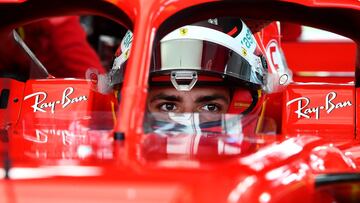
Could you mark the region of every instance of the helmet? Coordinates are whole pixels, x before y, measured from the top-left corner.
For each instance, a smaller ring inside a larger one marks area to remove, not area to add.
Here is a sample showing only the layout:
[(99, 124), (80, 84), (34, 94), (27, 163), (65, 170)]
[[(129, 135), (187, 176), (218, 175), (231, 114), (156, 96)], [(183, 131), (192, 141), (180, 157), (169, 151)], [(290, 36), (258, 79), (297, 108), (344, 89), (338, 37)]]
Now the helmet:
[(266, 87), (267, 77), (267, 63), (264, 56), (258, 47), (257, 43), (251, 32), (244, 22), (240, 19), (230, 34), (224, 32), (226, 23), (223, 19), (210, 19), (209, 21), (181, 27), (173, 31), (164, 37), (155, 49), (153, 53), (150, 74), (150, 86), (163, 85), (172, 85), (179, 91), (190, 91), (195, 85), (200, 86), (225, 86), (230, 88), (231, 92), (231, 102), (227, 113), (244, 114), (248, 114), (252, 112), (259, 102), (262, 90)]
[[(227, 22), (221, 25), (222, 19), (210, 19), (210, 20), (191, 25), (184, 26), (173, 31), (164, 37), (155, 48), (152, 57), (150, 76), (150, 86), (161, 86), (172, 85), (179, 91), (190, 91), (196, 85), (214, 85), (216, 86), (223, 85), (231, 87), (232, 100), (228, 113), (240, 113), (247, 114), (254, 108), (259, 101), (260, 92), (265, 88), (267, 80), (267, 62), (250, 30), (243, 21), (239, 19), (237, 23), (230, 33), (225, 33), (224, 30)], [(118, 50), (110, 76), (110, 85), (122, 84), (124, 68), (130, 52), (132, 38), (132, 33), (128, 31), (122, 41), (121, 45)]]
[[(252, 33), (243, 21), (238, 18), (235, 24), (231, 21), (232, 28), (228, 31), (229, 21), (225, 18), (219, 18), (181, 27), (169, 33), (157, 43), (154, 49), (151, 62), (149, 84), (151, 88), (158, 86), (174, 87), (177, 91), (188, 92), (198, 86), (221, 86), (229, 88), (231, 99), (226, 113), (254, 117), (260, 114), (263, 101), (262, 92), (266, 90), (267, 78), (267, 62)], [(121, 84), (123, 77), (123, 68), (129, 55), (131, 45), (132, 35), (129, 31), (125, 36), (118, 51), (110, 76), (111, 85)], [(251, 125), (253, 130), (257, 122), (245, 122)], [(179, 116), (170, 116), (176, 123)]]

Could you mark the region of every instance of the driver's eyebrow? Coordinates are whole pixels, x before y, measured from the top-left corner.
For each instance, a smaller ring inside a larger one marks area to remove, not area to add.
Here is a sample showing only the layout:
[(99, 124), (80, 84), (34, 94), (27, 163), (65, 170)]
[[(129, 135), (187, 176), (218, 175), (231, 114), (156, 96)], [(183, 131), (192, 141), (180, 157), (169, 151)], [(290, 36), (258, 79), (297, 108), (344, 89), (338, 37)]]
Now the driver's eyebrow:
[(179, 96), (174, 95), (170, 95), (162, 93), (159, 94), (153, 97), (150, 101), (151, 102), (155, 101), (156, 100), (163, 100), (177, 102), (181, 102), (182, 100), (183, 99)]
[(208, 102), (219, 99), (224, 101), (224, 102), (228, 104), (229, 103), (229, 99), (223, 95), (219, 94), (215, 94), (213, 95), (208, 95), (199, 97), (194, 101), (197, 103), (201, 103)]

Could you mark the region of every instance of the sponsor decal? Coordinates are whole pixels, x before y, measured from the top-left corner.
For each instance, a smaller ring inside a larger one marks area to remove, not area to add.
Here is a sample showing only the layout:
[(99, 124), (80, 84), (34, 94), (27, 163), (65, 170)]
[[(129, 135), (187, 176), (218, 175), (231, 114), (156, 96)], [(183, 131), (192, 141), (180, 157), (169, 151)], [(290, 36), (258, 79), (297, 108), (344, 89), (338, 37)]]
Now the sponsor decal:
[(256, 46), (256, 42), (250, 30), (246, 27), (244, 27), (244, 31), (241, 31), (240, 36), (241, 34), (241, 41), (240, 39), (241, 44), (247, 48), (248, 49), (255, 50)]
[[(270, 59), (269, 61), (276, 70), (279, 69), (279, 65), (281, 66), (283, 66), (281, 62), (281, 58), (279, 50), (279, 48), (278, 44), (276, 40), (271, 40), (268, 44), (266, 48), (266, 53), (269, 59)], [(284, 67), (280, 67), (282, 68)]]
[(267, 44), (266, 49), (266, 53), (271, 71), (270, 72), (274, 74), (278, 75), (278, 84), (281, 85), (286, 85), (290, 83), (290, 79), (287, 66), (278, 43), (276, 40), (273, 39)]
[(242, 53), (241, 51), (242, 55), (242, 56), (246, 57), (247, 55), (247, 50), (246, 49), (242, 47)]
[(337, 92), (329, 92), (326, 96), (324, 100), (324, 105), (312, 107), (310, 107), (311, 100), (309, 98), (305, 97), (300, 97), (289, 101), (286, 105), (289, 106), (292, 104), (297, 104), (297, 108), (298, 109), (293, 112), (297, 115), (297, 118), (303, 118), (310, 119), (312, 113), (315, 114), (315, 118), (316, 120), (320, 119), (320, 113), (323, 112), (327, 114), (329, 114), (335, 110), (336, 109), (340, 109), (352, 106), (352, 102), (350, 100), (341, 102), (335, 102), (334, 100), (337, 96)]
[(74, 91), (74, 87), (67, 87), (63, 92), (63, 93), (60, 100), (55, 101), (51, 101), (45, 102), (46, 99), (48, 95), (46, 92), (36, 92), (31, 94), (24, 97), (24, 100), (31, 99), (29, 98), (34, 98), (34, 104), (30, 107), (33, 108), (33, 112), (47, 112), (50, 110), (51, 113), (54, 113), (57, 106), (60, 105), (63, 110), (65, 108), (72, 104), (81, 102), (89, 100), (86, 96), (82, 96), (74, 97), (72, 95)]
[(120, 48), (121, 46), (121, 52), (118, 50), (116, 54), (116, 57), (113, 64), (112, 69), (120, 69), (125, 62), (129, 58), (131, 46), (132, 46), (133, 35), (131, 31), (129, 30), (128, 30), (125, 35), (121, 42)]
[(132, 32), (131, 31), (127, 31), (122, 41), (120, 47), (121, 45), (121, 49), (123, 53), (124, 52), (130, 49), (132, 44), (133, 36)]
[(208, 19), (208, 23), (215, 25), (218, 25), (218, 19), (216, 18), (212, 19)]
[(185, 36), (188, 32), (188, 28), (184, 27), (185, 28), (181, 28), (179, 29), (180, 33), (181, 36)]

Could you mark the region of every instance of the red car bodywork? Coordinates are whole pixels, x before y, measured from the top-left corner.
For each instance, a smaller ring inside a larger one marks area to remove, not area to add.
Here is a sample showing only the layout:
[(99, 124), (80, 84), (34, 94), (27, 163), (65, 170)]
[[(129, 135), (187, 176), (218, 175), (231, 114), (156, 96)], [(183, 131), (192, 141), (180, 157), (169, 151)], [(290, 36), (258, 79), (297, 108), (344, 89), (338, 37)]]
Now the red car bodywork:
[[(197, 150), (198, 154), (190, 152), (181, 156), (171, 156), (161, 151), (167, 141), (143, 132), (143, 124), (151, 53), (155, 34), (170, 17), (183, 10), (207, 3), (221, 5), (221, 1), (199, 0), (178, 0), (174, 1), (140, 0), (127, 1), (120, 0), (94, 1), (79, 1), (67, 7), (65, 1), (59, 1), (59, 10), (50, 5), (45, 14), (51, 15), (51, 8), (58, 14), (80, 11), (106, 15), (105, 8), (110, 7), (108, 15), (134, 30), (134, 39), (121, 94), (123, 99), (118, 105), (115, 97), (102, 95), (93, 90), (93, 82), (85, 79), (47, 79), (22, 82), (8, 78), (1, 78), (0, 90), (9, 89), (8, 104), (0, 110), (1, 138), (1, 161), (0, 202), (8, 203), (29, 202), (175, 202), (307, 202), (360, 201), (359, 182), (360, 144), (356, 135), (358, 131), (358, 114), (359, 91), (356, 87), (356, 79), (323, 77), (315, 79), (321, 83), (310, 83), (311, 79), (296, 76), (297, 69), (293, 70), (296, 80), (306, 83), (292, 83), (282, 92), (269, 96), (266, 108), (266, 114), (275, 118), (281, 128), (278, 135), (256, 135), (253, 150), (247, 153), (235, 154), (218, 153), (218, 139), (206, 139)], [(352, 12), (356, 23), (348, 29), (342, 28), (357, 42), (360, 38), (358, 34), (351, 35), (350, 29), (358, 29), (360, 22), (360, 3), (355, 0), (286, 0), (282, 1), (260, 1), (258, 8), (266, 10), (261, 4), (275, 5), (274, 9), (289, 5), (314, 12), (329, 8), (343, 12)], [(1, 6), (20, 12), (30, 7), (40, 12), (47, 1), (8, 1), (0, 1)], [(284, 42), (284, 52), (289, 58), (301, 54)], [(27, 16), (1, 24), (3, 28), (14, 26), (26, 21)], [(243, 1), (251, 13), (257, 2)], [(103, 119), (102, 126), (89, 127), (97, 119)], [(329, 64), (321, 64), (311, 71), (325, 70)], [(282, 11), (275, 11), (273, 15), (285, 18)], [(117, 115), (111, 115), (112, 108), (118, 109)], [(288, 14), (289, 19), (295, 21), (300, 19)], [(108, 116), (101, 117), (102, 112), (110, 112)], [(28, 19), (36, 18), (38, 14), (33, 13)], [(350, 60), (355, 59), (352, 47)], [(75, 121), (77, 127), (70, 128)], [(241, 1), (232, 3), (239, 6)], [(117, 16), (116, 11), (124, 13)], [(305, 22), (312, 22), (307, 17)]]

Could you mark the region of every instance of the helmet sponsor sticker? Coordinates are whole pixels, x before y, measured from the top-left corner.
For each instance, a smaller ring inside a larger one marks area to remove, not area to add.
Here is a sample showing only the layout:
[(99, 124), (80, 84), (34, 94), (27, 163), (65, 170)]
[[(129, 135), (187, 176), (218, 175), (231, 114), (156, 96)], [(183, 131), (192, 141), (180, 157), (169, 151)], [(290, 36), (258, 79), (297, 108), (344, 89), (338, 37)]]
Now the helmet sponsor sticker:
[(242, 47), (242, 53), (241, 51), (242, 55), (242, 56), (246, 57), (247, 55), (247, 50), (246, 49)]
[(208, 19), (208, 23), (215, 25), (218, 25), (218, 19), (216, 18), (212, 18), (214, 19)]
[(184, 27), (182, 28), (180, 28), (179, 31), (181, 36), (185, 36), (188, 32), (188, 28)]
[(240, 33), (241, 39), (240, 41), (242, 45), (246, 47), (246, 48), (250, 50), (254, 50), (256, 47), (256, 43), (254, 38), (250, 30), (246, 27), (244, 32), (243, 33), (244, 28)]
[(130, 54), (133, 37), (133, 33), (129, 30), (128, 30), (125, 35), (121, 42), (120, 49), (121, 49), (121, 53), (118, 53), (121, 55), (118, 55), (115, 59), (113, 63), (112, 69), (120, 69), (123, 63), (124, 64), (128, 59)]
[(127, 31), (124, 37), (121, 42), (121, 50), (123, 53), (127, 51), (127, 50), (131, 48), (132, 41), (133, 39), (133, 35), (131, 31)]

